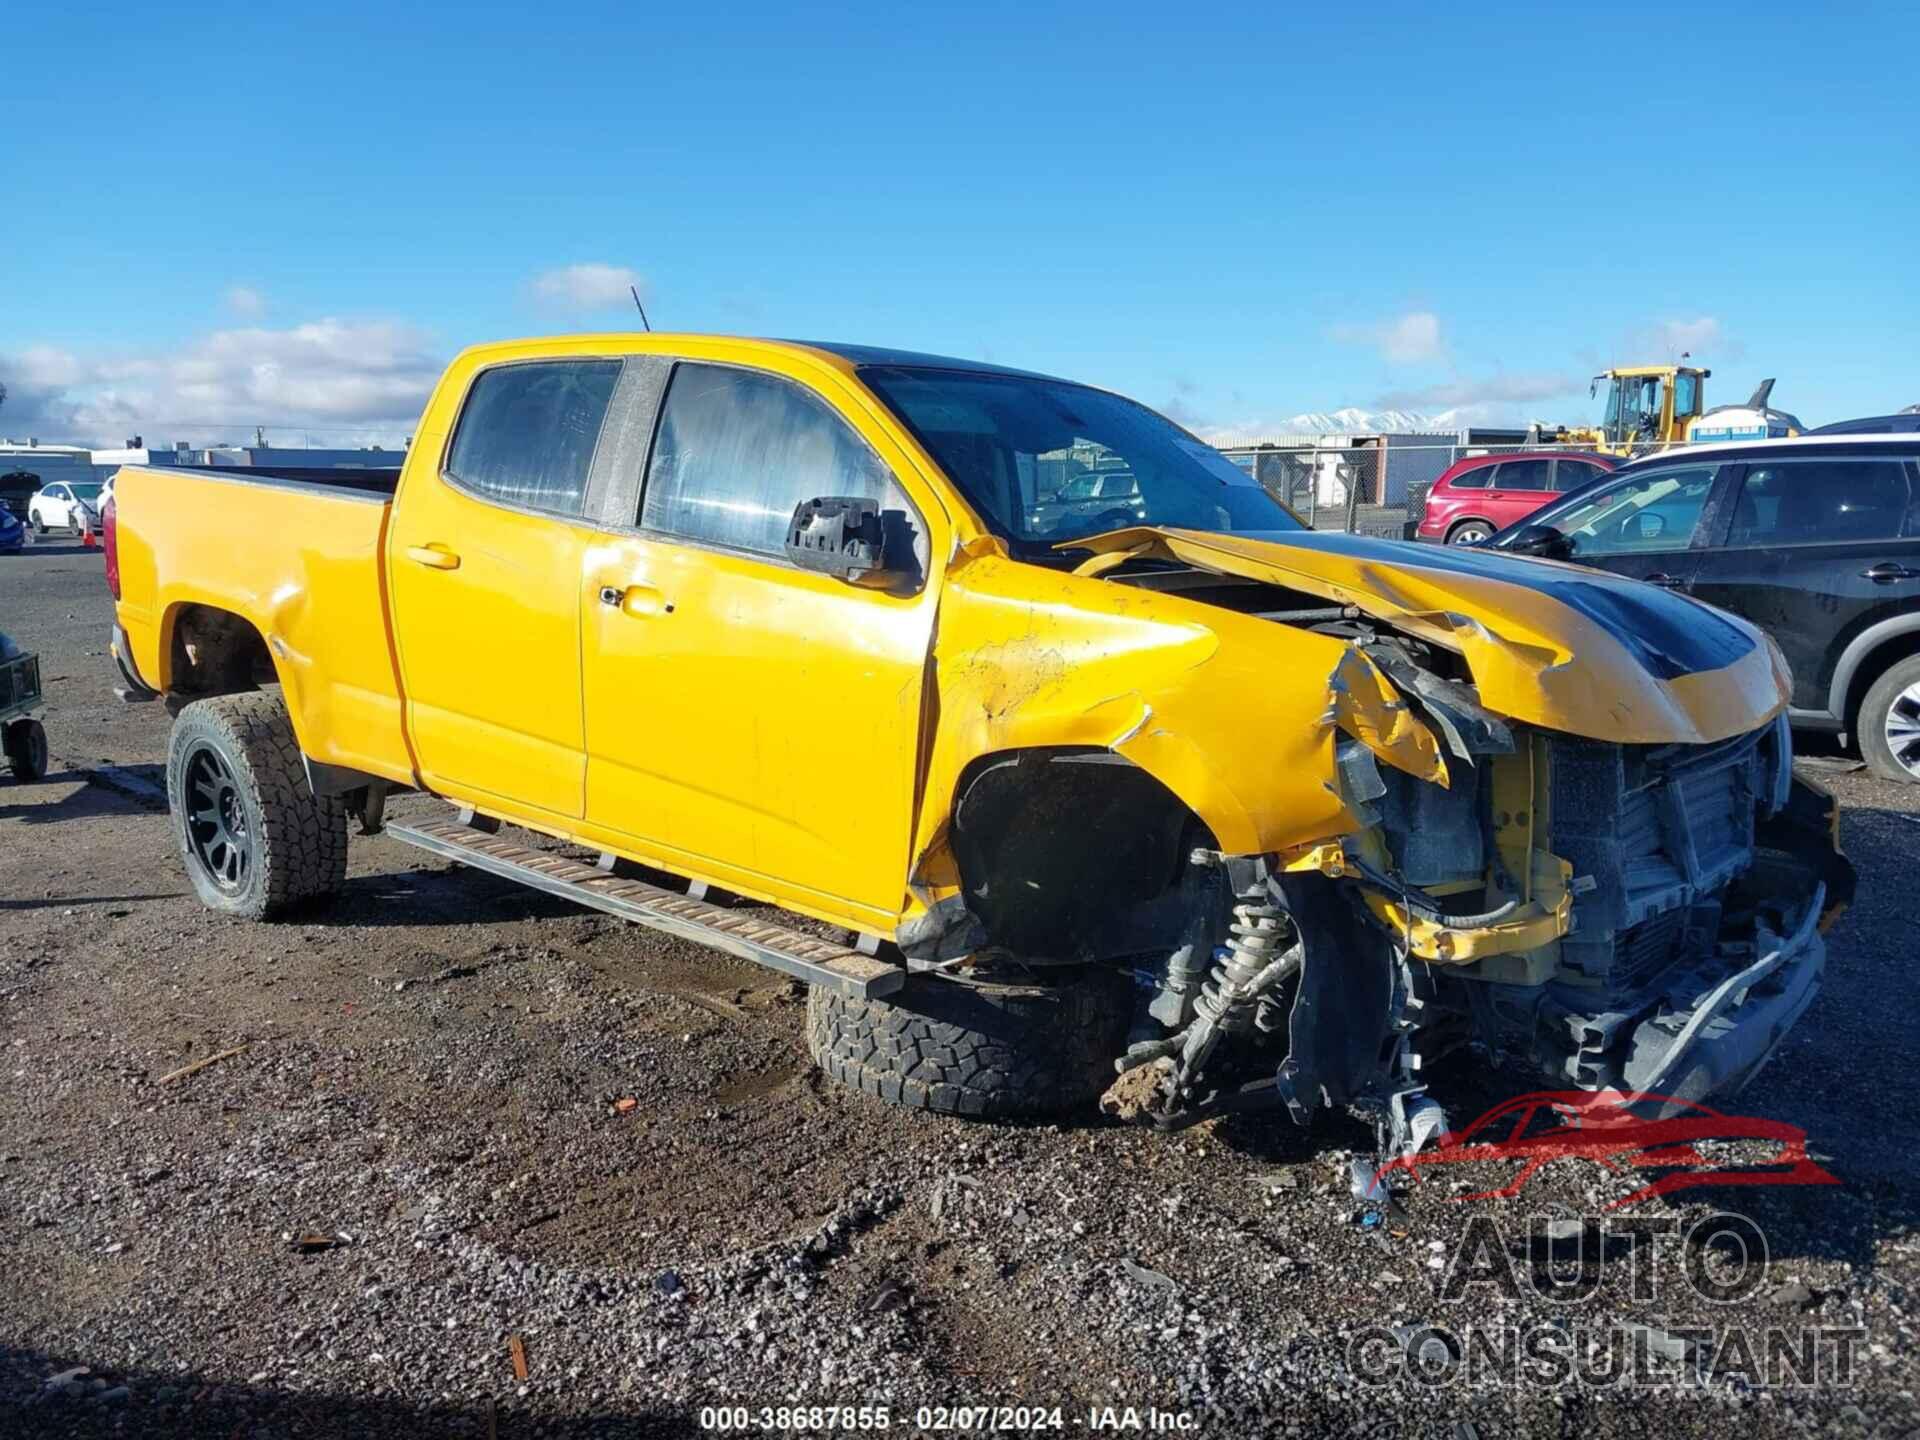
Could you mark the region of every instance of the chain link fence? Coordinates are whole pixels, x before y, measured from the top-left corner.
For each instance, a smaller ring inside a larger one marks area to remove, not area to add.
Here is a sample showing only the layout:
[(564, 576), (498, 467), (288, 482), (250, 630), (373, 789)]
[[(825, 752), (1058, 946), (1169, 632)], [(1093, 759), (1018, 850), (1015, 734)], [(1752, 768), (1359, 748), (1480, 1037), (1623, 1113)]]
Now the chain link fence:
[(1536, 443), (1466, 444), (1449, 435), (1386, 435), (1361, 438), (1283, 438), (1251, 445), (1222, 446), (1222, 453), (1299, 516), (1310, 528), (1413, 540), (1430, 487), (1457, 461), (1465, 458), (1519, 453), (1542, 454), (1560, 451), (1590, 453), (1592, 447)]

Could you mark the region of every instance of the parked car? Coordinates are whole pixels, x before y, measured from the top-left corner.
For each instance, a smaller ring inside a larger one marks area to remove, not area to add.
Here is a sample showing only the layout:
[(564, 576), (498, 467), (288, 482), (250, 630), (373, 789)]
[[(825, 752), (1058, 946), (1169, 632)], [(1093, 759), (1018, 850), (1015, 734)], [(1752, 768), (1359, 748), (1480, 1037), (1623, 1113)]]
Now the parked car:
[(38, 658), (0, 631), (0, 750), (16, 780), (33, 781), (43, 778), (48, 770), (49, 750), (46, 733), (38, 715), (44, 704)]
[(27, 519), (29, 506), (33, 497), (41, 489), (42, 481), (40, 475), (24, 470), (16, 470), (0, 475), (0, 509), (10, 513), (24, 523)]
[(1892, 414), (1866, 417), (1829, 423), (1805, 432), (1811, 437), (1838, 435), (1920, 433), (1920, 406)]
[(1096, 525), (1100, 528), (1115, 528), (1136, 522), (1146, 514), (1137, 479), (1132, 473), (1121, 469), (1078, 474), (1049, 499), (1041, 501), (1030, 509), (1027, 523), (1039, 533), (1063, 526), (1085, 530)]
[[(173, 847), (208, 908), (258, 919), (321, 903), (344, 883), (350, 816), (418, 848), (747, 958), (808, 982), (808, 1046), (830, 1076), (892, 1102), (974, 1117), (1084, 1107), (1130, 1065), (1121, 1112), (1176, 1127), (1231, 1111), (1359, 1106), (1401, 1147), (1436, 1120), (1417, 1065), (1462, 1044), (1591, 1089), (1738, 1086), (1763, 1063), (1818, 989), (1828, 925), (1854, 885), (1833, 841), (1834, 799), (1792, 772), (1785, 670), (1757, 628), (1658, 590), (1507, 554), (1309, 531), (1245, 472), (1171, 422), (1112, 392), (963, 360), (730, 337), (632, 334), (514, 342), (467, 350), (438, 383), (398, 472), (123, 467), (104, 531), (115, 657), (129, 692), (176, 707), (166, 767)], [(1019, 479), (1065, 451), (1134, 479), (1128, 510), (1031, 524)], [(386, 822), (388, 793), (423, 790), (465, 808)], [(504, 821), (583, 847), (583, 855), (528, 845)], [(760, 907), (711, 904), (710, 885)]]
[(93, 482), (57, 482), (40, 489), (30, 500), (28, 520), (38, 535), (44, 535), (53, 529), (68, 529), (77, 534), (86, 528), (100, 529), (99, 507), (101, 486)]
[(1798, 727), (1843, 731), (1855, 739), (1868, 765), (1882, 778), (1920, 783), (1920, 433), (1776, 439), (1697, 448), (1642, 460), (1563, 498), (1495, 537), (1490, 548), (1574, 561), (1676, 590), (1741, 616), (1769, 632), (1794, 673), (1791, 721)]
[(26, 531), (24, 523), (8, 509), (0, 506), (0, 552), (18, 550), (24, 547), (26, 539)]
[(1541, 451), (1467, 457), (1452, 464), (1429, 490), (1416, 532), (1417, 539), (1455, 544), (1478, 544), (1551, 502), (1559, 494), (1577, 489), (1623, 463), (1620, 458), (1597, 453)]

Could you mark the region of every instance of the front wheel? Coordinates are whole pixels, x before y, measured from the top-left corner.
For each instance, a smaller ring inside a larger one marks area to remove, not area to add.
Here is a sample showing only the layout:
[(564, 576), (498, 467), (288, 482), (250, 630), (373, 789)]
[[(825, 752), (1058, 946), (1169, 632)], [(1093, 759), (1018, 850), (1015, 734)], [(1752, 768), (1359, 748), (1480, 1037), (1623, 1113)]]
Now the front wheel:
[(209, 909), (249, 919), (269, 919), (331, 896), (344, 881), (347, 855), (347, 812), (341, 799), (312, 793), (284, 700), (258, 691), (197, 701), (181, 710), (172, 731), (167, 768), (167, 792), (177, 844), (194, 889)]
[(1451, 545), (1469, 545), (1482, 543), (1494, 534), (1493, 526), (1481, 521), (1468, 521), (1454, 528), (1447, 536), (1447, 543)]
[(1895, 663), (1873, 684), (1862, 701), (1855, 727), (1861, 752), (1870, 769), (1880, 778), (1907, 783), (1920, 783), (1920, 655)]
[(981, 1119), (1091, 1111), (1114, 1075), (1113, 1060), (1122, 1052), (1132, 1012), (1132, 982), (1122, 971), (1094, 969), (1059, 985), (982, 984), (917, 973), (887, 999), (856, 1001), (822, 986), (810, 989), (807, 1034), (811, 1056), (828, 1076), (895, 1105)]
[(25, 782), (38, 781), (46, 775), (49, 762), (48, 739), (42, 723), (36, 719), (18, 719), (7, 725), (4, 731), (4, 750), (11, 772), (16, 780)]

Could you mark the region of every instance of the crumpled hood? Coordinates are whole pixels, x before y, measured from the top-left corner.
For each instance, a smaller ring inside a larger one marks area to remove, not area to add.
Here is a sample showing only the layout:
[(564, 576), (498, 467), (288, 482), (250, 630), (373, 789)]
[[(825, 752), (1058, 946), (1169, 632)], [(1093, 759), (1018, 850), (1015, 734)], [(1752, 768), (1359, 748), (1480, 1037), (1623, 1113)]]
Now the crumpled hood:
[(1757, 729), (1787, 704), (1792, 680), (1776, 645), (1743, 620), (1661, 588), (1564, 563), (1463, 547), (1446, 547), (1323, 532), (1226, 534), (1137, 526), (1073, 543), (1075, 549), (1162, 556), (1201, 568), (1277, 584), (1350, 606), (1463, 656), (1487, 708), (1518, 721), (1616, 743), (1707, 743)]

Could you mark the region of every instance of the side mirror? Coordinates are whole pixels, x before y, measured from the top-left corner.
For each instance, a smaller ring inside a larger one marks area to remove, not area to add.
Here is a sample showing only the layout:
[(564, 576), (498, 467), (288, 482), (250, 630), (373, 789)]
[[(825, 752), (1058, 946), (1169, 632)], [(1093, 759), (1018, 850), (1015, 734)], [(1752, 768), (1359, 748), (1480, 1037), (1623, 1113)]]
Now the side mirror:
[(1573, 552), (1573, 546), (1569, 538), (1553, 527), (1545, 524), (1530, 524), (1521, 528), (1502, 548), (1514, 553), (1560, 559), (1569, 558)]
[(785, 544), (788, 557), (801, 568), (831, 575), (861, 587), (883, 589), (917, 586), (921, 577), (914, 553), (912, 526), (905, 510), (883, 510), (877, 501), (861, 497), (831, 496), (805, 500), (796, 506)]

